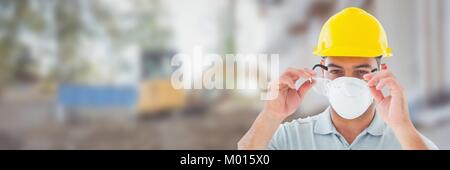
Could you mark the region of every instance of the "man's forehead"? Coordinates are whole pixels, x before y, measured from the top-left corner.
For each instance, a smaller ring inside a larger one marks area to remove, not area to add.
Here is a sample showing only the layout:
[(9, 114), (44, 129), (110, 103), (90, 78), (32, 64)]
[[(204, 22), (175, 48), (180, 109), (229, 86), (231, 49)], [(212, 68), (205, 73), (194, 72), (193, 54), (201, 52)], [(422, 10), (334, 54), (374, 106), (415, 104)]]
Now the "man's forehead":
[(356, 57), (326, 57), (325, 60), (325, 64), (327, 65), (345, 67), (366, 66), (376, 66), (377, 63), (375, 58)]

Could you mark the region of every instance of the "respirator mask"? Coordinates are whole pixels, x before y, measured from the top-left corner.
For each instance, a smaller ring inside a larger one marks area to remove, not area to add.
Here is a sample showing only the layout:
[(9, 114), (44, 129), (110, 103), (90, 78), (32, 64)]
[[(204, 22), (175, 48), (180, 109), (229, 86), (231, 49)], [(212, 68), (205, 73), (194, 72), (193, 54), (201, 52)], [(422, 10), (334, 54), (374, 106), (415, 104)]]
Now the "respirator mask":
[(331, 106), (336, 112), (340, 116), (346, 119), (354, 119), (362, 115), (369, 107), (373, 102), (373, 97), (367, 84), (365, 81), (358, 78), (350, 77), (339, 77), (333, 80), (328, 79), (319, 77), (316, 77), (309, 80), (313, 82), (313, 86), (312, 87), (313, 91), (328, 98)]

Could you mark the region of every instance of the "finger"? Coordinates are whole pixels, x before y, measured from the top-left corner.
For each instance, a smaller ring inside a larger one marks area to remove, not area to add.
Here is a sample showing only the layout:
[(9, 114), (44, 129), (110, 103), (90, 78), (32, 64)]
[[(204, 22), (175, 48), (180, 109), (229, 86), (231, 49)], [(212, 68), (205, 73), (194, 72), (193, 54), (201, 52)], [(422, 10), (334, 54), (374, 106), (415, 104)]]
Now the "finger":
[(275, 80), (277, 81), (271, 81), (268, 85), (268, 90), (270, 91), (274, 89), (278, 89), (277, 90), (279, 89), (279, 85), (277, 84), (279, 84), (279, 80)]
[(304, 76), (305, 73), (299, 69), (289, 68), (283, 73), (283, 75), (290, 76), (294, 81), (298, 79), (303, 76)]
[(278, 93), (278, 91), (282, 91), (290, 89), (288, 88), (290, 87), (286, 84), (280, 82), (280, 79), (276, 79), (278, 80), (271, 81), (268, 86), (268, 91), (274, 93)]
[(303, 71), (306, 75), (311, 76), (313, 76), (317, 73), (313, 70), (308, 68), (305, 68), (300, 70)]
[(280, 97), (279, 95), (280, 95), (284, 94), (280, 92), (282, 92), (282, 90), (280, 90), (279, 81), (277, 80), (273, 80), (275, 81), (271, 81), (268, 86), (267, 92), (268, 96), (268, 100), (274, 100)]
[(314, 76), (316, 73), (312, 70), (307, 68), (303, 69), (300, 69), (288, 68), (284, 73), (283, 75), (287, 75), (292, 77), (295, 81), (296, 80), (302, 77), (306, 77), (305, 78)]
[(390, 76), (390, 74), (386, 72), (383, 71), (383, 72), (374, 73), (370, 75), (369, 75), (365, 77), (370, 77), (369, 82), (368, 80), (368, 85), (371, 86), (375, 86), (379, 80)]
[(369, 80), (375, 75), (381, 72), (389, 72), (391, 71), (387, 70), (387, 66), (386, 65), (382, 66), (386, 68), (381, 68), (383, 69), (379, 72), (376, 72), (368, 73), (364, 75), (363, 76), (364, 81), (365, 80)]
[(302, 69), (302, 70), (310, 74), (310, 75), (314, 75), (317, 73), (313, 70), (308, 68), (306, 68)]
[(384, 95), (382, 94), (381, 90), (378, 90), (374, 87), (369, 87), (370, 90), (372, 95), (377, 103), (379, 103), (384, 99)]
[(363, 74), (363, 79), (366, 80), (370, 80), (372, 78), (375, 73), (368, 73), (364, 75)]
[[(383, 120), (387, 120), (389, 112), (387, 111), (383, 112), (378, 110), (377, 111), (376, 113), (381, 115), (381, 116)], [(386, 95), (385, 100), (390, 101), (391, 96), (387, 96)]]
[(376, 85), (377, 86), (375, 86), (377, 90), (381, 90), (386, 84), (387, 83), (393, 80), (392, 79), (391, 77), (387, 77), (387, 78), (380, 79)]
[(309, 82), (312, 83), (312, 79), (315, 75), (316, 77), (316, 72), (313, 70), (308, 68), (304, 68), (306, 69), (302, 69), (306, 72), (310, 74), (309, 75), (307, 78), (311, 81)]
[(305, 81), (299, 88), (297, 91), (297, 92), (300, 97), (300, 98), (304, 98), (303, 97), (307, 92), (308, 91), (312, 88), (312, 85), (313, 83), (309, 81)]
[(371, 86), (375, 86), (379, 80), (387, 77), (393, 77), (392, 73), (391, 72), (387, 70), (382, 70), (384, 71), (381, 71), (372, 75), (368, 75), (367, 77), (371, 77), (368, 83), (369, 87)]
[(381, 79), (376, 86), (376, 89), (379, 90), (380, 90), (386, 86), (387, 86), (387, 87), (391, 92), (400, 91), (402, 89), (401, 87), (395, 78), (391, 77), (386, 77), (388, 78)]
[(280, 85), (287, 85), (289, 88), (294, 89), (295, 89), (295, 85), (294, 81), (291, 77), (284, 75), (286, 76), (281, 76), (279, 82), (280, 80)]
[[(289, 85), (290, 88), (294, 89), (291, 85), (291, 79), (293, 83), (295, 88), (295, 83), (301, 78), (309, 78), (309, 79), (315, 76), (316, 73), (313, 70), (305, 68), (306, 69), (298, 69), (288, 68), (282, 76), (288, 77), (286, 78), (290, 80), (283, 81), (284, 83)], [(287, 82), (288, 81), (290, 82)]]

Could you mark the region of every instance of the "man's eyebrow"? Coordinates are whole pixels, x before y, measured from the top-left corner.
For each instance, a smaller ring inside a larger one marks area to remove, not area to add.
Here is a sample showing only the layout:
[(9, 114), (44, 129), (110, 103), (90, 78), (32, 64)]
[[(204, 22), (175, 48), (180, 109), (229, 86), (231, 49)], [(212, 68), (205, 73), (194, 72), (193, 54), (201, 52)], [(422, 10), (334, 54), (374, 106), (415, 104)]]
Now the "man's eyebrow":
[(358, 65), (353, 67), (354, 69), (363, 68), (372, 68), (372, 66), (368, 64), (361, 64), (363, 65)]
[(326, 66), (328, 67), (335, 67), (343, 69), (342, 68), (344, 67), (334, 64), (331, 63)]

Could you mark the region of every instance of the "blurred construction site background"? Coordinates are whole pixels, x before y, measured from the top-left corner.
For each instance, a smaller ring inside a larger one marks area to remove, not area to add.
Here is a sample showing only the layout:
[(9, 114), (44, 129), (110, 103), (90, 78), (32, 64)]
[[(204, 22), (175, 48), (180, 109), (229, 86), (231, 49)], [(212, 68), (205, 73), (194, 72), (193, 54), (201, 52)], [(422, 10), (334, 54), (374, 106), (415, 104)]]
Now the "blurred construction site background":
[[(378, 18), (385, 27), (394, 55), (391, 59), (384, 60), (406, 88), (412, 119), (418, 129), (437, 144), (441, 149), (450, 149), (450, 1), (438, 0), (271, 0), (153, 0), (0, 0), (0, 149), (235, 149), (237, 142), (250, 126), (263, 106), (257, 90), (174, 90), (170, 83), (170, 77), (175, 68), (170, 65), (171, 57), (177, 53), (192, 53), (194, 45), (201, 45), (205, 51), (218, 54), (255, 53), (280, 53), (280, 71), (290, 67), (310, 67), (320, 60), (311, 54), (321, 26), (328, 17), (345, 7), (352, 6), (364, 8)], [(290, 119), (317, 114), (327, 106), (327, 100), (310, 92), (297, 112)]]

